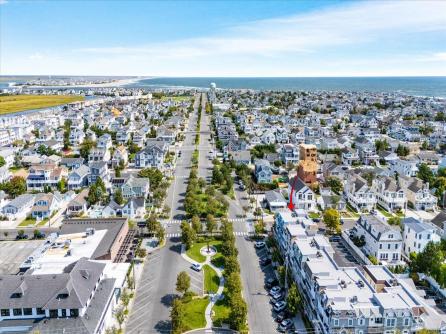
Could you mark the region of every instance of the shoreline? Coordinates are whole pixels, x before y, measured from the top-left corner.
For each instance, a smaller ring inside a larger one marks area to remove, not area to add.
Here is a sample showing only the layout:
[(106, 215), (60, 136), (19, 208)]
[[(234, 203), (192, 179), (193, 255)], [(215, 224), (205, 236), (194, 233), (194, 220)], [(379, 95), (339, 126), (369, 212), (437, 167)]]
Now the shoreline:
[(34, 88), (39, 89), (43, 89), (48, 88), (46, 89), (57, 88), (107, 88), (120, 87), (130, 85), (142, 80), (149, 79), (152, 77), (137, 77), (139, 78), (126, 79), (122, 79), (110, 82), (94, 84), (94, 83), (89, 84), (67, 85), (18, 85), (7, 88), (19, 88), (19, 87), (23, 88), (34, 89)]

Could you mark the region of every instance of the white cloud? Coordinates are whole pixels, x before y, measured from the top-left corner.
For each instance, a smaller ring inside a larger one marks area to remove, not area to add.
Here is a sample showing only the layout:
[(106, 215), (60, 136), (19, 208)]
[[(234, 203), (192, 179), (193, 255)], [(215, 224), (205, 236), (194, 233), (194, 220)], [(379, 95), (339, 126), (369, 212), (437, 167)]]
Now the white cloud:
[(41, 53), (37, 52), (32, 54), (28, 57), (31, 60), (40, 60), (44, 58), (44, 57)]
[[(321, 10), (283, 17), (245, 23), (223, 31), (215, 32), (208, 27), (203, 35), (196, 38), (168, 41), (161, 43), (145, 43), (128, 47), (113, 45), (91, 48), (78, 48), (68, 52), (64, 50), (52, 50), (51, 55), (44, 55), (36, 52), (30, 56), (15, 57), (10, 53), (0, 61), (6, 72), (13, 74), (34, 74), (37, 67), (42, 73), (65, 74), (191, 76), (334, 76), (375, 75), (446, 75), (446, 68), (439, 68), (438, 61), (444, 61), (446, 52), (434, 53), (430, 45), (440, 46), (442, 41), (433, 42), (434, 37), (446, 32), (446, 1), (370, 1), (366, 2), (350, 2)], [(398, 42), (399, 48), (387, 49)]]
[(446, 30), (446, 2), (440, 1), (403, 1), (385, 2), (373, 1), (327, 9), (305, 14), (253, 22), (235, 27), (224, 33), (213, 36), (131, 47), (114, 47), (79, 49), (83, 52), (122, 55), (137, 55), (168, 59), (179, 59), (217, 55), (247, 55), (270, 56), (282, 53), (303, 53), (314, 52), (325, 47), (346, 45), (387, 39), (402, 34), (408, 35), (413, 33)]
[(6, 0), (0, 0), (0, 5), (6, 4), (8, 1)]

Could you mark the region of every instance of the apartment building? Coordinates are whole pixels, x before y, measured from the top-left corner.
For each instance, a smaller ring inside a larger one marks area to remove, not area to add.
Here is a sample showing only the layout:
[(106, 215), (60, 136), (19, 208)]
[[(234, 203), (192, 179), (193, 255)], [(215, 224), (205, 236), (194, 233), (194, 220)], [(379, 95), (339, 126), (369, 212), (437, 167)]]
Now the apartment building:
[(288, 213), (277, 213), (274, 234), (278, 242), (280, 250), (303, 299), (304, 311), (315, 328), (316, 332), (327, 334), (338, 333), (355, 333), (359, 334), (374, 333), (394, 334), (399, 333), (412, 333), (423, 328), (434, 329), (442, 329), (445, 325), (441, 315), (428, 305), (428, 301), (419, 295), (410, 283), (411, 279), (399, 279), (383, 266), (364, 266), (364, 274), (361, 269), (356, 267), (339, 267), (334, 259), (334, 252), (329, 243), (324, 236), (317, 234), (307, 225), (297, 217), (290, 217)]

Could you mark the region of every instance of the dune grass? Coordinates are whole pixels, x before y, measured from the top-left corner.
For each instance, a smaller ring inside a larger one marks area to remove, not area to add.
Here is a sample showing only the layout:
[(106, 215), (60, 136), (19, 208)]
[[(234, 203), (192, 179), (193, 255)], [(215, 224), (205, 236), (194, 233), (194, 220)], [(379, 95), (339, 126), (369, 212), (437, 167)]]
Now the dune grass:
[(83, 96), (59, 95), (9, 95), (7, 96), (0, 96), (0, 114), (6, 114), (21, 111), (44, 108), (49, 107), (61, 105), (77, 101), (85, 100)]

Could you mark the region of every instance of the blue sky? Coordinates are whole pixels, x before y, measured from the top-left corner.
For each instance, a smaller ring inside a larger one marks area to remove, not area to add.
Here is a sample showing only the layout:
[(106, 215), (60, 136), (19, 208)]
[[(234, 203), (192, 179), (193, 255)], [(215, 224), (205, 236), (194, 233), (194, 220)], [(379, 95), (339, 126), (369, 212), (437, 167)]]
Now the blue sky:
[(28, 1), (0, 0), (0, 74), (136, 75), (147, 76), (319, 76), (446, 75), (446, 1), (253, 1), (85, 1)]

